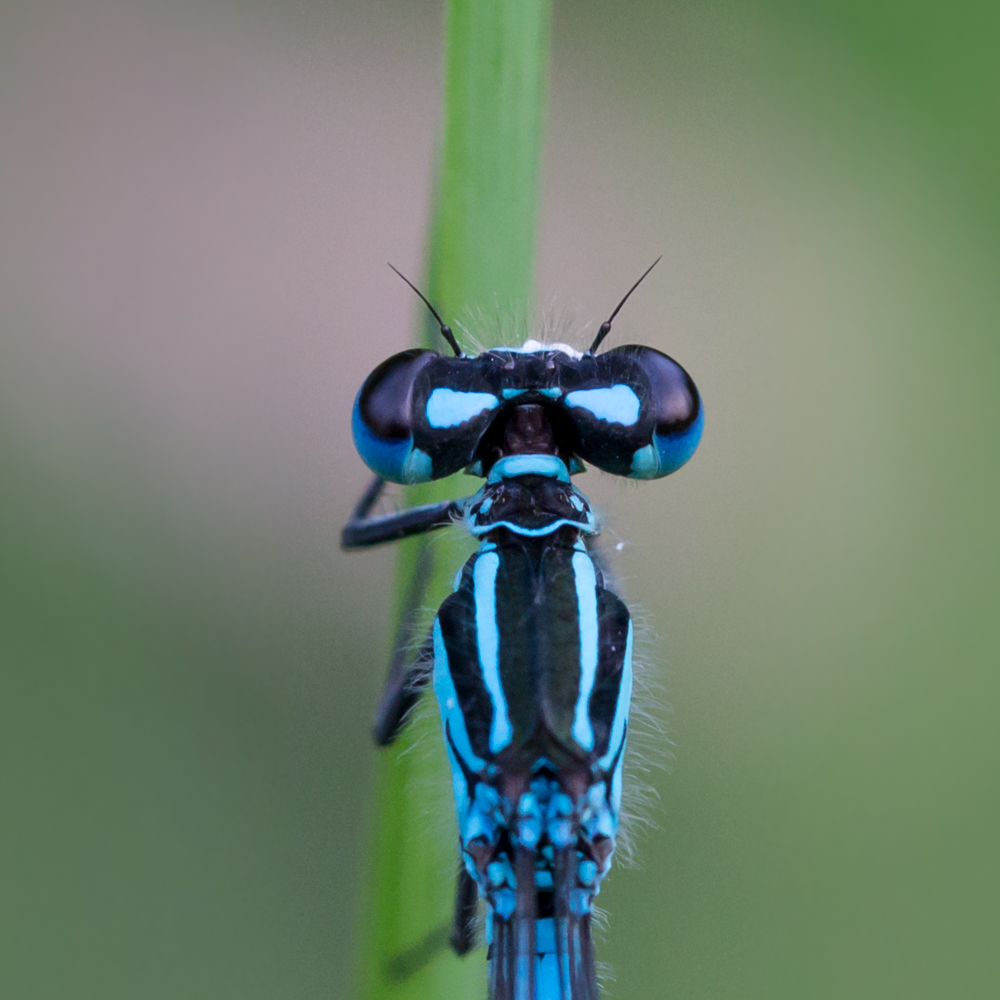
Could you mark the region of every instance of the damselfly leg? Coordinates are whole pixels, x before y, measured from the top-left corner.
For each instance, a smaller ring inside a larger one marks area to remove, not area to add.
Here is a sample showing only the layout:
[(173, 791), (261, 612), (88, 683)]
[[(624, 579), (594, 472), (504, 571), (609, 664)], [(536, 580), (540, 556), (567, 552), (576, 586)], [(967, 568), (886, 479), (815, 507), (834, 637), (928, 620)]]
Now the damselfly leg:
[(479, 896), (479, 889), (476, 881), (463, 865), (459, 868), (456, 892), (453, 927), (450, 939), (450, 944), (457, 955), (462, 956), (466, 954), (475, 946)]
[(386, 480), (376, 474), (359, 500), (341, 534), (341, 547), (346, 550), (359, 549), (396, 541), (450, 525), (461, 516), (461, 508), (455, 500), (411, 507), (391, 514), (370, 516), (370, 512), (382, 495)]
[(433, 672), (433, 643), (430, 635), (425, 638), (414, 654), (409, 640), (418, 623), (419, 610), (431, 568), (431, 557), (427, 548), (422, 548), (418, 555), (395, 637), (392, 656), (373, 724), (373, 736), (377, 745), (386, 746), (395, 741)]

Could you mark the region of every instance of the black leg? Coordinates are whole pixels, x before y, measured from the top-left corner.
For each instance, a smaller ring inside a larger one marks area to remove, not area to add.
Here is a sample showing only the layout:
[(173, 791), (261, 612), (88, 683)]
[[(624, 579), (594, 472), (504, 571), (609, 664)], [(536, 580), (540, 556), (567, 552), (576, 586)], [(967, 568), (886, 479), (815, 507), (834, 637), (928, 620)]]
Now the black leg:
[(450, 934), (446, 926), (436, 927), (414, 946), (390, 959), (386, 968), (387, 978), (391, 981), (404, 981), (429, 963), (439, 951), (448, 944), (458, 956), (465, 956), (475, 945), (475, 924), (478, 902), (478, 889), (476, 883), (463, 866), (459, 872), (456, 896), (454, 922)]
[(451, 947), (458, 956), (466, 955), (475, 945), (476, 920), (478, 905), (478, 886), (463, 864), (459, 869), (455, 901), (454, 920), (450, 938)]
[(394, 956), (387, 961), (385, 968), (386, 978), (391, 982), (403, 982), (429, 964), (439, 952), (448, 946), (448, 924), (442, 924), (427, 933), (422, 940), (410, 948)]
[(376, 743), (381, 746), (388, 746), (397, 738), (433, 672), (433, 642), (428, 636), (412, 663), (407, 663), (407, 650), (398, 648), (393, 657), (376, 713), (373, 734)]
[(421, 604), (432, 566), (431, 552), (425, 545), (418, 554), (394, 644), (394, 651), (376, 713), (373, 735), (377, 745), (387, 746), (397, 738), (433, 671), (433, 642), (430, 636), (425, 639), (414, 658), (410, 660), (410, 649), (407, 639), (412, 635), (415, 616)]
[(369, 517), (370, 512), (380, 496), (385, 484), (385, 480), (375, 476), (358, 502), (341, 534), (341, 546), (346, 550), (362, 548), (399, 540), (406, 537), (448, 526), (463, 515), (459, 501), (446, 501), (412, 507), (392, 514)]

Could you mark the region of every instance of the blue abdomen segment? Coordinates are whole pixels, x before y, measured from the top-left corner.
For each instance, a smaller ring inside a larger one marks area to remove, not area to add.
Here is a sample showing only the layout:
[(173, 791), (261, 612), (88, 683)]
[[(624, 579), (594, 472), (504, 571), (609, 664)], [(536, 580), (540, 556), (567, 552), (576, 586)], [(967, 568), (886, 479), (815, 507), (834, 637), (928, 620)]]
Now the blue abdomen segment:
[(616, 826), (606, 780), (595, 781), (583, 796), (573, 799), (564, 789), (561, 775), (546, 759), (539, 759), (532, 770), (535, 777), (514, 803), (502, 796), (476, 796), (489, 811), (478, 829), (489, 829), (496, 816), (502, 818), (492, 831), (492, 839), (480, 838), (463, 842), (463, 858), (488, 904), (487, 939), (489, 946), (491, 999), (499, 1000), (595, 1000), (598, 996), (592, 939), (593, 900), (610, 865)]
[(697, 416), (691, 425), (681, 431), (662, 433), (658, 430), (654, 433), (652, 442), (634, 453), (629, 477), (636, 479), (653, 479), (662, 477), (674, 472), (686, 463), (694, 455), (702, 436), (704, 425), (704, 411), (700, 404)]

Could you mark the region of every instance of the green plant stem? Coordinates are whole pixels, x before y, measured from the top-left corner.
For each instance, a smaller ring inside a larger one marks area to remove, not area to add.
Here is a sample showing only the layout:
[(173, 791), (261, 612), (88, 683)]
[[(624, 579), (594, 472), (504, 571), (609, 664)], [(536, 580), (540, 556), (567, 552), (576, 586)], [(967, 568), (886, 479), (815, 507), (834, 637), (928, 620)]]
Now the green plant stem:
[[(428, 292), (446, 321), (482, 317), (475, 336), (486, 343), (501, 335), (521, 339), (511, 322), (530, 315), (535, 249), (539, 167), (546, 89), (550, 15), (550, 0), (448, 0), (446, 26), (444, 135), (428, 249)], [(458, 861), (457, 840), (446, 759), (435, 712), (425, 705), (394, 748), (382, 753), (377, 766), (375, 828), (368, 860), (361, 948), (363, 995), (369, 1000), (462, 1000), (485, 996), (485, 965), (482, 951), (458, 960), (447, 947)], [(400, 548), (396, 576), (396, 616), (407, 614), (418, 558), (430, 559), (431, 572), (417, 604), (435, 608), (449, 591), (451, 578), (470, 550), (470, 542), (454, 529), (442, 537), (411, 540)], [(475, 491), (476, 479), (458, 478), (408, 490), (407, 501), (416, 503)], [(436, 325), (423, 326), (427, 346), (446, 351)]]

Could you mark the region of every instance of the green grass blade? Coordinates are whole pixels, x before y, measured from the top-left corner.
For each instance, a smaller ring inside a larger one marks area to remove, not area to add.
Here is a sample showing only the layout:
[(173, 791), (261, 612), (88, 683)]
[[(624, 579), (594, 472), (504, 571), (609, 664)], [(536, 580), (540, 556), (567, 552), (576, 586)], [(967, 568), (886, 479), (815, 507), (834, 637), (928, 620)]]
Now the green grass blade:
[[(450, 0), (447, 9), (445, 75), (445, 129), (428, 250), (430, 297), (448, 323), (472, 319), (477, 340), (522, 339), (517, 321), (530, 317), (535, 249), (539, 170), (549, 46), (550, 0)], [(363, 994), (369, 1000), (463, 1000), (485, 996), (485, 960), (481, 951), (459, 960), (447, 949), (457, 861), (457, 843), (445, 756), (435, 712), (424, 708), (395, 748), (380, 755), (376, 780), (376, 818), (369, 859), (361, 949)], [(452, 576), (470, 550), (470, 542), (456, 530), (443, 538), (415, 540), (402, 545), (397, 566), (395, 612), (403, 612), (419, 554), (428, 546), (433, 568), (419, 604), (434, 608), (448, 593)], [(409, 490), (411, 503), (467, 493), (477, 488), (476, 480), (460, 478)], [(435, 324), (424, 327), (431, 347), (447, 351)]]
[(455, 0), (449, 4), (447, 29), (446, 114), (438, 223), (431, 255), (432, 287), (445, 316), (457, 316), (466, 310), (492, 315), (498, 309), (526, 309), (532, 293), (539, 168), (549, 36), (549, 4), (540, 0), (502, 0), (492, 3)]

